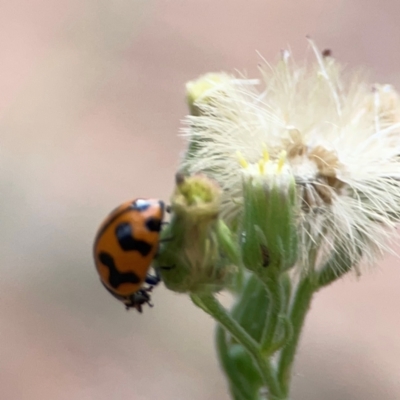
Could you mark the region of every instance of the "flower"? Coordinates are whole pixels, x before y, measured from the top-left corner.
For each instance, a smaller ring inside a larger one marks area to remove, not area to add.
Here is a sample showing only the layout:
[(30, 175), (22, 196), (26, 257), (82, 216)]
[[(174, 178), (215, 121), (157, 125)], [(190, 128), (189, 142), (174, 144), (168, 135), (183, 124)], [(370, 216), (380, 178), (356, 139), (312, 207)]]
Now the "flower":
[(308, 266), (312, 247), (318, 249), (317, 261), (321, 264), (334, 256), (340, 249), (353, 264), (359, 263), (360, 256), (372, 263), (390, 247), (388, 242), (396, 236), (395, 228), (400, 218), (400, 111), (398, 94), (390, 85), (372, 85), (364, 82), (360, 72), (345, 74), (341, 65), (332, 58), (329, 52), (320, 53), (311, 40), (310, 42), (315, 59), (300, 66), (294, 62), (289, 52), (285, 51), (276, 65), (265, 64), (260, 67), (263, 85), (260, 90), (256, 81), (224, 74), (220, 80), (213, 75), (199, 79), (211, 80), (206, 84), (188, 85), (188, 89), (195, 87), (205, 89), (190, 97), (197, 111), (186, 118), (185, 134), (189, 139), (189, 148), (181, 164), (182, 169), (191, 174), (202, 172), (216, 180), (223, 189), (221, 215), (230, 226), (237, 226), (243, 214), (243, 181), (249, 175), (243, 167), (243, 160), (250, 165), (256, 165), (263, 156), (266, 148), (271, 160), (278, 160), (283, 151), (286, 155), (286, 164), (295, 180), (297, 196), (296, 224), (298, 233), (298, 265)]

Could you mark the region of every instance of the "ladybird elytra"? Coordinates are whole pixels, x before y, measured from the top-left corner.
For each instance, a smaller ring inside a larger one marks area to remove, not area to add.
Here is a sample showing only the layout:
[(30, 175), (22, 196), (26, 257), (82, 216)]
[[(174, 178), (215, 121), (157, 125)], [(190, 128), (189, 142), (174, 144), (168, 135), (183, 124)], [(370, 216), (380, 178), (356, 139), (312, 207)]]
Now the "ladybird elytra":
[(135, 199), (124, 203), (112, 211), (101, 225), (96, 235), (94, 243), (94, 258), (97, 271), (103, 284), (111, 294), (126, 304), (127, 308), (134, 307), (141, 311), (140, 305), (144, 302), (148, 302), (149, 296), (144, 294), (142, 287), (145, 281), (152, 262), (158, 250), (161, 227), (164, 215), (165, 206), (161, 200), (153, 199)]

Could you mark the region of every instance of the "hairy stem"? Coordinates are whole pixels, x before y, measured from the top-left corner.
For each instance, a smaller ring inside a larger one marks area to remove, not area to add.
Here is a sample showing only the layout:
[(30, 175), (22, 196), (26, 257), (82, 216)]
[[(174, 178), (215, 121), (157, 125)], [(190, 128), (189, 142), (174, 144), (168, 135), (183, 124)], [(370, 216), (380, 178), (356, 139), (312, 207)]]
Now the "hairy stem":
[(232, 397), (236, 400), (242, 399), (243, 400), (257, 400), (254, 396), (252, 392), (246, 386), (246, 382), (243, 381), (243, 378), (240, 373), (237, 369), (235, 365), (233, 365), (229, 356), (229, 348), (227, 342), (227, 333), (225, 329), (218, 323), (216, 333), (216, 341), (219, 359), (229, 379), (229, 384)]
[(227, 311), (212, 294), (192, 294), (191, 297), (193, 302), (209, 314), (225, 328), (252, 356), (258, 367), (264, 382), (269, 391), (270, 400), (285, 400), (286, 398), (282, 396), (281, 390), (277, 381), (276, 372), (273, 368), (269, 360), (263, 357), (260, 345), (231, 317)]
[(310, 276), (305, 278), (300, 282), (295, 294), (289, 314), (289, 319), (292, 325), (292, 330), (290, 339), (283, 348), (280, 355), (278, 366), (278, 379), (283, 390), (284, 395), (288, 396), (289, 393), (292, 367), (299, 341), (302, 329), (304, 325), (305, 318), (309, 309), (313, 295), (318, 287), (315, 283), (313, 273)]
[(265, 326), (261, 343), (262, 350), (264, 354), (271, 354), (276, 350), (275, 341), (280, 321), (286, 310), (287, 300), (286, 296), (287, 294), (280, 276), (276, 275), (273, 279), (263, 280), (264, 283), (269, 294), (270, 305), (268, 315), (269, 313), (268, 321)]

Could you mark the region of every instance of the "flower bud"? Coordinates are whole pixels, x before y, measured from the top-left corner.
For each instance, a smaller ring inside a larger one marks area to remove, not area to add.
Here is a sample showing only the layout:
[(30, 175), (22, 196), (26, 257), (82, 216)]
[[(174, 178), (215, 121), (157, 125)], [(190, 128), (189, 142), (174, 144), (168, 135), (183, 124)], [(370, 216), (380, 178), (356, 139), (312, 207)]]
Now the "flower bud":
[(297, 231), (295, 218), (296, 210), (296, 188), (295, 181), (290, 168), (286, 161), (286, 153), (281, 153), (278, 159), (274, 161), (269, 160), (269, 155), (264, 149), (264, 156), (258, 163), (251, 165), (244, 160), (240, 160), (243, 170), (244, 213), (243, 214), (241, 246), (244, 265), (258, 274), (264, 275), (266, 271), (276, 271), (283, 272), (293, 266), (297, 257)]
[(189, 108), (191, 115), (195, 116), (199, 116), (202, 114), (201, 109), (201, 105), (210, 104), (210, 96), (209, 96), (212, 92), (217, 90), (225, 84), (229, 82), (231, 78), (228, 74), (224, 73), (208, 73), (208, 74), (201, 76), (197, 79), (192, 81), (187, 82), (186, 87), (186, 95)]
[(188, 177), (177, 174), (176, 188), (171, 200), (172, 219), (167, 229), (163, 233), (160, 254), (156, 263), (165, 284), (169, 289), (179, 292), (189, 292), (198, 293), (204, 291), (218, 291), (230, 284), (236, 269), (232, 264), (239, 260), (237, 253), (235, 259), (235, 250), (237, 246), (231, 233), (219, 218), (219, 210), (222, 190), (215, 182), (203, 175), (196, 175)]

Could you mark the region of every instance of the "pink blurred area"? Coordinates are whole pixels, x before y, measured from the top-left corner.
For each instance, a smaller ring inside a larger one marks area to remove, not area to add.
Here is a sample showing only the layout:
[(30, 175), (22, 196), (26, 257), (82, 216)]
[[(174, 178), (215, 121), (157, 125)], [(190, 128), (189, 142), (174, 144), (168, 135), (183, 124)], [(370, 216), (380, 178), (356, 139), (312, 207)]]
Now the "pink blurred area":
[[(158, 288), (154, 295), (155, 307), (141, 315), (126, 311), (101, 286), (94, 270), (91, 251), (93, 237), (100, 220), (118, 203), (137, 196), (168, 198), (173, 187), (174, 174), (184, 143), (179, 137), (180, 119), (185, 115), (184, 82), (206, 72), (238, 69), (257, 77), (258, 50), (267, 60), (274, 60), (281, 49), (289, 46), (299, 59), (306, 53), (305, 35), (311, 35), (321, 48), (332, 48), (334, 56), (350, 66), (367, 66), (373, 80), (400, 86), (400, 1), (357, 0), (284, 0), (198, 0), (100, 0), (30, 1), (1, 1), (0, 26), (0, 255), (0, 378), (2, 400), (64, 400), (155, 399), (226, 400), (230, 397), (213, 351), (213, 322), (183, 296)], [(400, 260), (393, 256), (359, 279), (348, 278), (317, 294), (305, 329), (297, 363), (293, 400), (393, 400), (400, 399)]]

